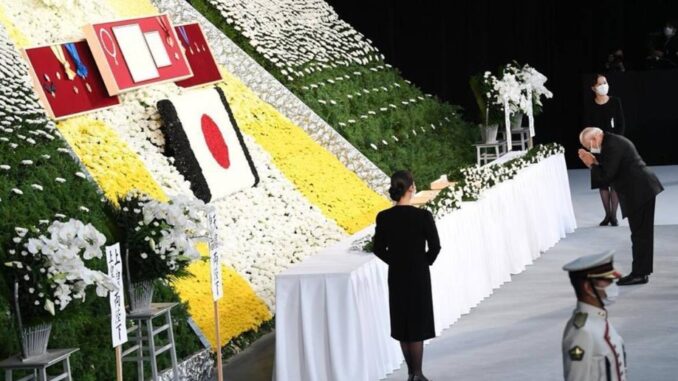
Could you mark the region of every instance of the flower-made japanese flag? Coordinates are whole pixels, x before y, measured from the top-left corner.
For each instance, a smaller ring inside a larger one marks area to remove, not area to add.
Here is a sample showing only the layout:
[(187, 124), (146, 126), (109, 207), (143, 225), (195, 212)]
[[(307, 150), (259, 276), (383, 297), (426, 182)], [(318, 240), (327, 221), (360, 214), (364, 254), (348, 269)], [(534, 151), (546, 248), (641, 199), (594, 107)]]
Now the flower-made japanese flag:
[(208, 89), (196, 90), (186, 94), (159, 101), (157, 105), (161, 116), (165, 124), (166, 154), (175, 157), (175, 166), (191, 184), (191, 188), (196, 196), (205, 202), (225, 196), (245, 188), (256, 186), (259, 180), (256, 170), (229, 106), (222, 90), (217, 87)]

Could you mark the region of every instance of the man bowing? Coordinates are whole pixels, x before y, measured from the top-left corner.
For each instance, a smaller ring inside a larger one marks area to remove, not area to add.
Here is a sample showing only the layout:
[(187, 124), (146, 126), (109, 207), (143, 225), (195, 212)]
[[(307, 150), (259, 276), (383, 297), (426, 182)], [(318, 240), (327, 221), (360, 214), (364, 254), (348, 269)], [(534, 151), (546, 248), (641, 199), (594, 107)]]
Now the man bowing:
[[(579, 137), (581, 145), (588, 150), (580, 149), (578, 153), (582, 162), (591, 169), (593, 178), (603, 182), (610, 183), (619, 195), (622, 217), (628, 219), (631, 231), (632, 251), (633, 260), (632, 265), (632, 272), (619, 280), (618, 285), (630, 285), (647, 283), (649, 275), (653, 272), (653, 242), (655, 202), (656, 195), (663, 191), (663, 187), (653, 172), (648, 168), (631, 141), (622, 136), (607, 132), (595, 127), (587, 127), (581, 132)], [(598, 154), (598, 160), (593, 154)]]

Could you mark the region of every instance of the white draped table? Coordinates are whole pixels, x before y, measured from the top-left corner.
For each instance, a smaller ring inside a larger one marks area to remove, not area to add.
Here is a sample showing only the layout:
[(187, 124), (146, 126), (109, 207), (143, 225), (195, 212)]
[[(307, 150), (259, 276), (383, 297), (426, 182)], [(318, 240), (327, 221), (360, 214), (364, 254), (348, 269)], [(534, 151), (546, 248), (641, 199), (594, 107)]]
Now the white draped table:
[[(373, 255), (349, 250), (350, 245), (360, 236), (354, 236), (295, 265), (278, 275), (276, 281), (276, 354), (274, 380), (281, 381), (379, 380), (399, 367), (403, 359), (398, 343), (390, 337), (387, 276), (387, 266)], [(436, 221), (442, 248), (437, 260), (431, 268), (432, 286), (436, 332), (440, 333), (504, 283), (511, 280), (511, 275), (520, 273), (539, 256), (576, 228), (564, 156), (560, 153), (526, 168), (513, 179), (500, 184), (484, 192), (479, 201), (464, 203), (460, 209)], [(358, 234), (371, 234), (373, 227)]]

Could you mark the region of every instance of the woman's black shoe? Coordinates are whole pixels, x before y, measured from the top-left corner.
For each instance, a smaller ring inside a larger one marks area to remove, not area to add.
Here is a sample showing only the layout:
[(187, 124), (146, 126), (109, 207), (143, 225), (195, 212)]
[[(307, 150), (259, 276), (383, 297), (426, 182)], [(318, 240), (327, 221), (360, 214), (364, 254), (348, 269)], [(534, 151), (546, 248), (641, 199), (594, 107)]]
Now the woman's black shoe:
[(413, 380), (416, 381), (428, 381), (430, 380), (423, 375), (419, 375), (421, 376), (414, 376)]
[(618, 226), (619, 224), (618, 225), (618, 220), (616, 218), (612, 218), (611, 220), (610, 218), (610, 225), (613, 226)]
[(609, 217), (607, 216), (600, 222), (599, 226), (606, 226), (611, 223), (609, 222), (611, 221)]

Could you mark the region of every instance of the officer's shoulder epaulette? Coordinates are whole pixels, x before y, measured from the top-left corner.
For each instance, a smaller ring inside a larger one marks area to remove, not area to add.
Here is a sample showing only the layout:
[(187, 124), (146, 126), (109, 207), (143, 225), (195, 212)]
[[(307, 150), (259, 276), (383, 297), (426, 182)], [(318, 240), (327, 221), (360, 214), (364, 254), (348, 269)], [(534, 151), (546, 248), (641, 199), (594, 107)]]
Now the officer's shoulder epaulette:
[(574, 317), (573, 321), (573, 325), (578, 329), (583, 328), (581, 327), (585, 326), (587, 320), (588, 314), (584, 312), (577, 312)]

